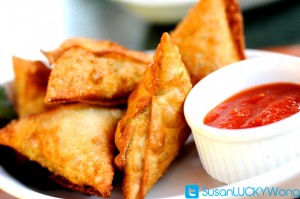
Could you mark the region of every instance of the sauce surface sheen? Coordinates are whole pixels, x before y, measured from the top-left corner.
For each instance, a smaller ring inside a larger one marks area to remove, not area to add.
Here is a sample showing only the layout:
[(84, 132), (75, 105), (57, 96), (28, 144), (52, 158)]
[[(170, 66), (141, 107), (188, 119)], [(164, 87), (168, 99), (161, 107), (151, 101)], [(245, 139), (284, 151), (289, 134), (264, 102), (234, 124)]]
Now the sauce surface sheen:
[(281, 120), (298, 112), (300, 108), (300, 85), (289, 83), (272, 83), (251, 88), (238, 93), (229, 98), (217, 106), (206, 115), (204, 122), (207, 125), (220, 128), (231, 129), (238, 129), (256, 127), (266, 125)]

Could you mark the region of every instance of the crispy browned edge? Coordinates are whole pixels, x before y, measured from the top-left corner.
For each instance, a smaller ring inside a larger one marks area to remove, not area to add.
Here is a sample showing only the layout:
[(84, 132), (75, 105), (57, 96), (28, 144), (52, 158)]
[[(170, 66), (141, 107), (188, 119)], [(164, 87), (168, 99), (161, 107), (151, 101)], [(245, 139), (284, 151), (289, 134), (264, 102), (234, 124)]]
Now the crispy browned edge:
[(90, 196), (97, 196), (107, 198), (111, 197), (110, 196), (110, 191), (112, 190), (106, 190), (106, 191), (108, 194), (101, 194), (99, 191), (92, 187), (91, 186), (83, 185), (82, 186), (74, 184), (69, 181), (63, 177), (58, 175), (53, 175), (48, 177), (50, 178), (50, 179), (63, 187), (67, 188), (68, 189), (86, 194)]
[[(40, 50), (47, 58), (50, 64), (52, 64), (66, 51), (72, 48), (83, 48), (97, 55), (114, 54), (118, 54), (138, 62), (145, 63), (151, 63), (152, 61), (152, 56), (144, 52), (137, 51), (128, 49), (117, 43), (109, 40), (100, 40), (92, 39), (81, 37), (74, 37), (64, 41), (57, 49), (50, 51)], [(84, 44), (86, 41), (87, 45)], [(95, 48), (95, 45), (99, 45), (97, 46)]]
[(45, 99), (45, 103), (48, 104), (60, 104), (65, 103), (65, 104), (81, 102), (82, 103), (97, 105), (108, 107), (121, 106), (125, 106), (127, 99), (117, 98), (113, 100), (111, 99), (101, 99), (101, 101), (97, 98), (92, 97), (86, 98), (83, 100), (80, 98), (74, 98), (71, 100), (61, 97), (55, 97), (57, 98)]
[(241, 60), (246, 59), (245, 50), (244, 31), (243, 20), (242, 14), (238, 0), (224, 0), (226, 4), (226, 10), (227, 18), (231, 32), (232, 37), (237, 49), (236, 49), (238, 53)]

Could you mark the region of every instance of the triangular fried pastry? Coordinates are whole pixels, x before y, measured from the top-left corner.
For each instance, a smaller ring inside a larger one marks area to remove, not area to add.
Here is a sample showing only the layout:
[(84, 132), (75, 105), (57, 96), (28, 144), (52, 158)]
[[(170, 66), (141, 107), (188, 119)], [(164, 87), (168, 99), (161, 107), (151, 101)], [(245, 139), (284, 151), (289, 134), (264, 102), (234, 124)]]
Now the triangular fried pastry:
[[(117, 123), (124, 113), (124, 111), (119, 109), (109, 109), (96, 106), (81, 104), (72, 104), (58, 107), (45, 112), (14, 120), (5, 127), (0, 130), (0, 144), (10, 147), (44, 167), (57, 176), (61, 176), (60, 181), (64, 181), (63, 185), (68, 185), (68, 187), (89, 194), (97, 195), (103, 197), (109, 197), (112, 189), (112, 182), (114, 174), (114, 153), (115, 151), (114, 138)], [(65, 183), (67, 181), (71, 183)]]
[(32, 61), (13, 56), (13, 66), (15, 78), (14, 85), (14, 97), (13, 99), (15, 107), (19, 117), (23, 117), (32, 114), (42, 112), (51, 108), (53, 108), (53, 105), (47, 105), (44, 101), (46, 94), (48, 79), (50, 75), (51, 70), (42, 62), (37, 60), (38, 61)]
[(180, 148), (182, 147), (190, 133), (190, 131), (185, 120), (183, 112), (183, 105), (186, 97), (192, 87), (189, 76), (183, 63), (177, 47), (172, 43), (169, 35), (165, 32), (162, 36), (161, 41), (154, 56), (154, 63), (147, 68), (140, 83), (130, 96), (128, 103), (128, 108), (126, 113), (120, 121), (117, 128), (115, 138), (116, 145), (120, 153), (115, 157), (115, 162), (119, 169), (124, 171), (123, 187), (124, 197), (128, 199), (140, 198), (144, 198), (147, 193), (157, 181), (166, 171), (179, 152)]
[(228, 64), (245, 59), (243, 27), (243, 20), (238, 0), (198, 0), (198, 3), (189, 11), (187, 15), (176, 27), (171, 33), (172, 39), (179, 48), (183, 61), (186, 66), (191, 78), (193, 85), (194, 85), (205, 76), (214, 71)]
[(45, 99), (46, 103), (84, 102), (91, 104), (98, 104), (106, 106), (125, 104), (129, 96), (141, 79), (142, 75), (145, 70), (147, 65), (151, 63), (151, 56), (146, 53), (129, 50), (117, 44), (110, 41), (100, 41), (82, 38), (74, 38), (66, 41), (54, 51), (48, 52), (44, 52), (50, 62), (54, 64), (49, 80), (46, 98)]

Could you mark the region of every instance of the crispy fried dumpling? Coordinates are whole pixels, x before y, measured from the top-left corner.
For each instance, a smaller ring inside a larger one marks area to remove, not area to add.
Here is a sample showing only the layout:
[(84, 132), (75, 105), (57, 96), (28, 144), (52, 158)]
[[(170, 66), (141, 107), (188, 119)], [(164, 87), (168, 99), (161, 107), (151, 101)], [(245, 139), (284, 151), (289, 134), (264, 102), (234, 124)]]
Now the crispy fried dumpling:
[(244, 47), (243, 22), (242, 16), (238, 2), (238, 0), (199, 0), (197, 4), (191, 9), (187, 15), (176, 27), (171, 33), (172, 40), (179, 48), (183, 61), (186, 66), (191, 78), (193, 85), (205, 76), (219, 68), (231, 63), (241, 60), (245, 58)]
[(19, 117), (23, 117), (32, 114), (42, 112), (51, 108), (53, 108), (53, 105), (47, 105), (44, 101), (46, 94), (48, 79), (50, 75), (51, 69), (47, 68), (45, 64), (40, 61), (33, 61), (24, 59), (17, 57), (13, 57), (13, 66), (15, 78), (14, 85), (14, 104)]
[(124, 112), (124, 110), (103, 108), (96, 106), (81, 104), (74, 104), (70, 105), (66, 105), (41, 113), (15, 120), (0, 130), (0, 144), (9, 146), (30, 159), (37, 162), (42, 166), (46, 168), (56, 176), (56, 180), (69, 188), (85, 193), (105, 197), (109, 197), (112, 189), (112, 182), (114, 174), (114, 152), (115, 148), (114, 141), (114, 136), (117, 124)]
[(120, 153), (115, 157), (115, 162), (119, 169), (124, 171), (123, 187), (124, 197), (128, 199), (139, 198), (144, 198), (147, 193), (157, 181), (166, 171), (179, 152), (180, 148), (182, 147), (190, 133), (183, 114), (183, 105), (186, 97), (192, 87), (189, 76), (183, 63), (177, 47), (172, 43), (168, 34), (164, 32), (160, 43), (154, 56), (154, 63), (147, 68), (143, 76), (142, 81), (130, 96), (128, 103), (128, 108), (126, 114), (120, 121), (117, 128), (115, 138), (116, 145)]
[(141, 79), (142, 75), (145, 70), (147, 65), (151, 63), (151, 55), (141, 52), (129, 50), (111, 41), (100, 41), (82, 38), (74, 38), (66, 41), (56, 50), (44, 53), (47, 57), (50, 63), (54, 63), (49, 81), (46, 98), (45, 99), (46, 103), (82, 102), (93, 104), (98, 104), (106, 106), (125, 104), (129, 96)]

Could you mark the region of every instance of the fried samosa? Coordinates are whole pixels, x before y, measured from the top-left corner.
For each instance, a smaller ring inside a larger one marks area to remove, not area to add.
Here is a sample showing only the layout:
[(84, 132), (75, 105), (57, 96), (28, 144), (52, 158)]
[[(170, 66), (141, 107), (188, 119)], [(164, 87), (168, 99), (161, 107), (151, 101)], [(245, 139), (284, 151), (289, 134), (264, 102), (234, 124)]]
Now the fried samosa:
[(51, 108), (53, 108), (53, 105), (47, 105), (44, 101), (46, 94), (48, 81), (51, 71), (43, 62), (39, 61), (33, 61), (24, 59), (17, 57), (13, 57), (13, 66), (15, 78), (14, 85), (14, 95), (13, 99), (16, 111), (19, 117), (23, 117), (28, 115), (42, 112)]
[(174, 42), (179, 48), (183, 61), (186, 66), (191, 78), (193, 85), (210, 73), (228, 64), (245, 59), (243, 25), (243, 20), (238, 0), (199, 0), (193, 8), (189, 11), (187, 15), (175, 28), (171, 33), (171, 37)]
[(58, 182), (67, 187), (87, 194), (105, 197), (109, 197), (112, 189), (112, 182), (114, 174), (114, 153), (115, 151), (114, 138), (117, 123), (124, 113), (124, 111), (119, 109), (111, 109), (77, 103), (58, 107), (45, 112), (14, 120), (5, 127), (0, 130), (0, 144), (10, 147), (44, 167), (54, 174)]
[(142, 75), (146, 68), (151, 62), (151, 55), (141, 52), (129, 50), (111, 41), (100, 41), (82, 38), (74, 38), (66, 41), (56, 50), (49, 52), (44, 52), (51, 64), (54, 64), (50, 75), (46, 98), (45, 99), (46, 103), (84, 102), (91, 104), (99, 104), (105, 106), (109, 106), (122, 104), (126, 104), (128, 98), (130, 94), (141, 80)]
[(115, 140), (119, 153), (115, 159), (115, 163), (119, 169), (124, 171), (123, 187), (124, 197), (128, 199), (140, 198), (144, 198), (147, 193), (157, 181), (166, 171), (179, 152), (180, 148), (182, 147), (190, 133), (190, 131), (185, 120), (183, 112), (183, 105), (186, 97), (192, 87), (190, 79), (182, 60), (177, 47), (172, 43), (169, 35), (165, 32), (162, 36), (161, 41), (154, 56), (154, 63), (147, 68), (144, 74), (141, 82), (129, 97), (127, 112), (119, 122), (116, 132)]

